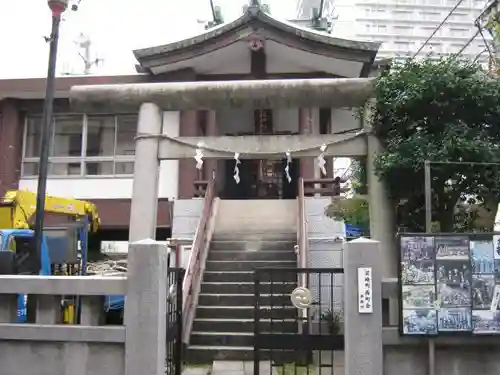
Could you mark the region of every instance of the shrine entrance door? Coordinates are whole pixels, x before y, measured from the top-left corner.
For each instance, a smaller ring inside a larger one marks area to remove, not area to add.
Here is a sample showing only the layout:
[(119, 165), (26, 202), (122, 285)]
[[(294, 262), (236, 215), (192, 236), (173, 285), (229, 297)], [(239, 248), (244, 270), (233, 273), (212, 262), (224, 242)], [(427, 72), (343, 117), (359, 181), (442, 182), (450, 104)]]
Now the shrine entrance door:
[[(288, 177), (285, 169), (287, 165), (286, 159), (280, 160), (252, 160), (244, 159), (238, 164), (240, 181), (237, 183), (234, 178), (235, 161), (231, 160), (225, 161), (224, 176), (224, 186), (219, 193), (222, 199), (296, 199), (298, 187), (299, 166), (299, 162), (296, 158), (289, 163), (288, 167), (290, 179)], [(253, 131), (249, 132), (233, 134), (225, 134), (235, 136), (250, 135), (290, 135), (294, 133), (290, 132), (279, 132), (275, 130), (273, 119), (273, 111), (270, 109), (256, 109), (253, 114)]]

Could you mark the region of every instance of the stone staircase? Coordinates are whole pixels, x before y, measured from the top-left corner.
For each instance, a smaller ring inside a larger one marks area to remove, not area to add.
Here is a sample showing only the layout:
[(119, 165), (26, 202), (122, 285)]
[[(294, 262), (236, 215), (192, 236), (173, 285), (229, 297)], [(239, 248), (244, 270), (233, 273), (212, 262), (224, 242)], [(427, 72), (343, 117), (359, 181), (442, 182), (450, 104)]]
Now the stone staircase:
[[(214, 360), (253, 360), (254, 307), (255, 302), (254, 289), (254, 269), (264, 267), (296, 267), (296, 255), (293, 248), (296, 243), (296, 201), (227, 201), (221, 200), (217, 215), (214, 234), (208, 256), (191, 335), (187, 358), (189, 363), (210, 363)], [(296, 327), (295, 316), (296, 310), (291, 307), (289, 295), (296, 286), (296, 274), (286, 274), (274, 278), (271, 291), (271, 283), (261, 282), (260, 289), (260, 306), (289, 306), (289, 308), (271, 309), (261, 319), (260, 331), (269, 331), (270, 318), (279, 319), (281, 327), (293, 331)]]

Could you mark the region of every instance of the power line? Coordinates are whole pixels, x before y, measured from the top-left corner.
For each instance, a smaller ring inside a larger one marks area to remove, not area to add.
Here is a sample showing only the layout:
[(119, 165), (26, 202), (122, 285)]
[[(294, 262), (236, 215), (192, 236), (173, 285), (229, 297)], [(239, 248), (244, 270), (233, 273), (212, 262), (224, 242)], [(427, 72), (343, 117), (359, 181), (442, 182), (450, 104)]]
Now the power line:
[(432, 33), (417, 51), (412, 57), (411, 59), (415, 58), (423, 49), (434, 36), (441, 28), (446, 22), (448, 19), (462, 3), (465, 0), (459, 0), (456, 4), (437, 27), (436, 27)]
[(456, 57), (460, 56), (463, 52), (474, 40), (480, 33), (480, 28), (478, 28), (478, 29), (475, 33), (464, 45), (454, 56), (455, 57)]

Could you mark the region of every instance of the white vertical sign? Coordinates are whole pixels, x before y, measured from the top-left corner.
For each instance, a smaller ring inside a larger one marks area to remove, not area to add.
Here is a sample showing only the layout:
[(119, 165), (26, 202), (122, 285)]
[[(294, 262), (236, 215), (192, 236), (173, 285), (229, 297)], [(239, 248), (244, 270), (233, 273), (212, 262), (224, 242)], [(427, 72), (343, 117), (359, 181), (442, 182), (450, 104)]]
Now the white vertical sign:
[(358, 313), (373, 313), (373, 306), (372, 283), (372, 267), (362, 267), (358, 269)]
[(500, 285), (496, 285), (494, 289), (493, 296), (491, 303), (490, 311), (495, 312), (498, 310), (498, 305), (500, 302)]

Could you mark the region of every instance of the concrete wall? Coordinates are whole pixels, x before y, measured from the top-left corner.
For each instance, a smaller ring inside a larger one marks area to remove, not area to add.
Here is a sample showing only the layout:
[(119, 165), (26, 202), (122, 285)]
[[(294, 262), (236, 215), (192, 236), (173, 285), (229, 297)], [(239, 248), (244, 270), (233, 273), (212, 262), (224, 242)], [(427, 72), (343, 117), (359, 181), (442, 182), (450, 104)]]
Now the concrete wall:
[[(164, 246), (149, 239), (131, 245), (129, 251), (129, 269), (127, 277), (72, 277), (0, 275), (0, 373), (7, 375), (45, 375), (49, 374), (68, 375), (156, 375), (164, 373), (166, 325), (167, 268), (168, 249)], [(126, 295), (125, 322), (124, 326), (102, 326), (104, 295)], [(82, 295), (82, 310), (81, 325), (62, 325), (60, 315), (60, 295)], [(37, 295), (36, 324), (17, 324), (15, 319), (17, 307), (16, 294)]]
[[(442, 336), (435, 339), (434, 366), (435, 374), (444, 375), (472, 375), (477, 374), (492, 375), (497, 374), (500, 361), (498, 354), (500, 350), (500, 337), (490, 336)], [(395, 323), (382, 327), (383, 338), (384, 375), (397, 375), (401, 374), (416, 375), (428, 375), (431, 361), (429, 354), (429, 339), (424, 337), (401, 337), (398, 330), (399, 312), (396, 312), (396, 316), (391, 316), (388, 320)], [(382, 280), (382, 298), (392, 298), (398, 296), (399, 283), (396, 278)]]
[[(345, 237), (345, 226), (343, 222), (334, 220), (325, 215), (325, 210), (331, 201), (331, 197), (306, 197), (305, 206), (307, 221), (307, 230), (309, 251), (308, 266), (312, 268), (339, 268), (343, 267), (343, 240)], [(321, 300), (323, 305), (320, 310), (324, 311), (331, 309), (338, 311), (343, 309), (343, 274), (340, 273), (332, 279), (329, 275), (324, 275), (320, 281), (318, 277), (310, 279), (311, 290), (318, 300)], [(319, 289), (318, 285), (321, 285), (321, 291)], [(321, 298), (318, 297), (321, 292)]]
[(279, 236), (279, 235), (297, 234), (297, 204), (295, 200), (277, 200), (220, 200), (218, 208), (218, 212), (215, 222), (215, 230), (214, 235), (258, 235), (262, 234)]

